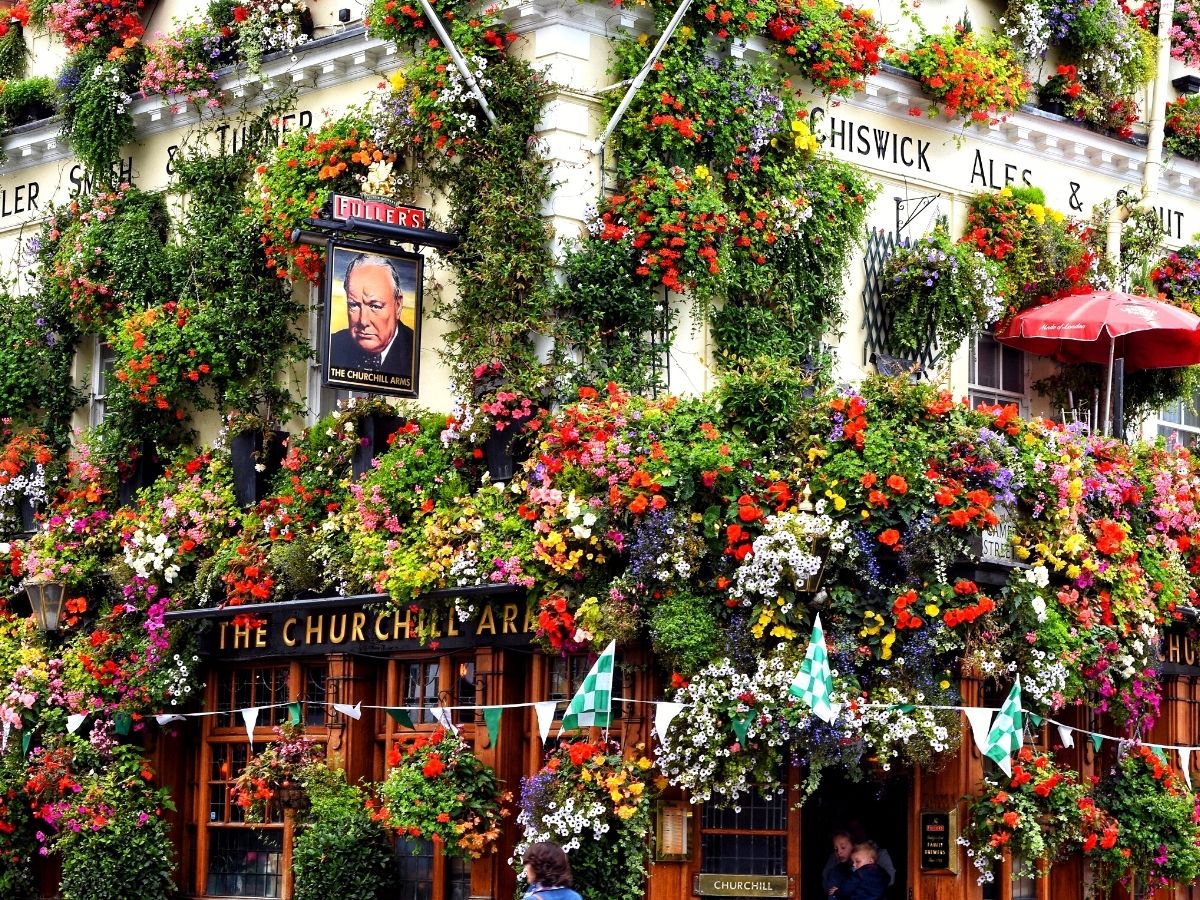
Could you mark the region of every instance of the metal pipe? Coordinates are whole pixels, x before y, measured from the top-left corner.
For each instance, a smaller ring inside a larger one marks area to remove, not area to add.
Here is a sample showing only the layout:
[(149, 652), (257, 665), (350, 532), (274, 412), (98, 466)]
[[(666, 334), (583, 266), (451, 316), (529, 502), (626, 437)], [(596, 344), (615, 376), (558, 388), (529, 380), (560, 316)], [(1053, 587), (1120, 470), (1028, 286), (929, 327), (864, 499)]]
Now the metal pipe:
[(1152, 208), (1156, 200), (1163, 164), (1162, 159), (1170, 65), (1170, 35), (1173, 22), (1174, 0), (1161, 0), (1157, 41), (1156, 73), (1152, 93), (1153, 112), (1150, 119), (1143, 182), (1143, 204)]
[[(609, 138), (623, 117), (637, 92), (691, 4), (692, 0), (683, 0), (680, 4), (640, 71), (634, 78), (622, 100), (610, 120), (603, 133), (593, 147), (593, 152), (597, 155), (601, 154)], [(426, 4), (427, 0), (421, 1)]]
[(425, 15), (445, 46), (459, 72), (468, 85), (472, 94), (482, 109), (490, 124), (496, 127), (497, 121), (473, 75), (469, 69), (464, 58), (450, 37), (429, 0), (419, 0)]

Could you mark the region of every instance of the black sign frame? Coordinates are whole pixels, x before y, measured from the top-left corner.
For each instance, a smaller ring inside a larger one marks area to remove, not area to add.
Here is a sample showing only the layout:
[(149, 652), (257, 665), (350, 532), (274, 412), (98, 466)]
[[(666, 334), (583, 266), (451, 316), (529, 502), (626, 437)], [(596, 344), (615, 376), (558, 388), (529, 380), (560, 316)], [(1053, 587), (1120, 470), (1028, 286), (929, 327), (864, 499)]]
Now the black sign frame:
[[(393, 247), (334, 237), (326, 241), (326, 267), (322, 290), (323, 325), (322, 334), (322, 381), (325, 386), (409, 398), (418, 397), (423, 308), (424, 260), (422, 254), (405, 252)], [(356, 272), (383, 269), (389, 271), (403, 298), (402, 309), (412, 309), (412, 325), (400, 321), (394, 337), (381, 362), (369, 363), (364, 360), (378, 349), (371, 341), (378, 337), (376, 323), (387, 310), (367, 310), (358, 329), (350, 327), (345, 272), (356, 263)], [(346, 319), (346, 328), (334, 329), (335, 311), (338, 319)]]

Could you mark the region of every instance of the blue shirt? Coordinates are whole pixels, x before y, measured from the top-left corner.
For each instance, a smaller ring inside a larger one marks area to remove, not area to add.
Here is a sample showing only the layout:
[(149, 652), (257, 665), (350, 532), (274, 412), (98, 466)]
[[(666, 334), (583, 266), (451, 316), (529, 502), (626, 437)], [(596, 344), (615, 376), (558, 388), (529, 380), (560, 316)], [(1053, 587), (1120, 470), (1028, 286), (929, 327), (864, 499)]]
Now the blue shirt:
[(524, 900), (582, 900), (581, 895), (569, 887), (544, 887), (536, 883), (529, 886), (524, 896)]

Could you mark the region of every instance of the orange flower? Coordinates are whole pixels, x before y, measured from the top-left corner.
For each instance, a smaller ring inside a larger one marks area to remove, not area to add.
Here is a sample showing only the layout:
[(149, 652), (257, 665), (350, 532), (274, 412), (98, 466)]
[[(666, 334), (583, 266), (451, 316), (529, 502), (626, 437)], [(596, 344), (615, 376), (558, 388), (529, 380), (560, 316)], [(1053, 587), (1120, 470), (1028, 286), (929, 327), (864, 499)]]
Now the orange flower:
[(888, 529), (881, 533), (878, 538), (879, 542), (894, 549), (900, 540), (900, 533), (895, 529)]

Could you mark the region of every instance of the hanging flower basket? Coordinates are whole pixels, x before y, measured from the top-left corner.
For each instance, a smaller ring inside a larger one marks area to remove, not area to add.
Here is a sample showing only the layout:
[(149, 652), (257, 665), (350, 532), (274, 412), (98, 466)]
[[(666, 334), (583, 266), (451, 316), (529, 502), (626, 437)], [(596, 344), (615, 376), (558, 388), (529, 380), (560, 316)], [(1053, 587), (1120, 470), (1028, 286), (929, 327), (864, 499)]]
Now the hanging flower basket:
[(312, 804), (302, 784), (298, 781), (290, 779), (285, 779), (271, 785), (273, 794), (272, 803), (281, 810), (306, 811)]

